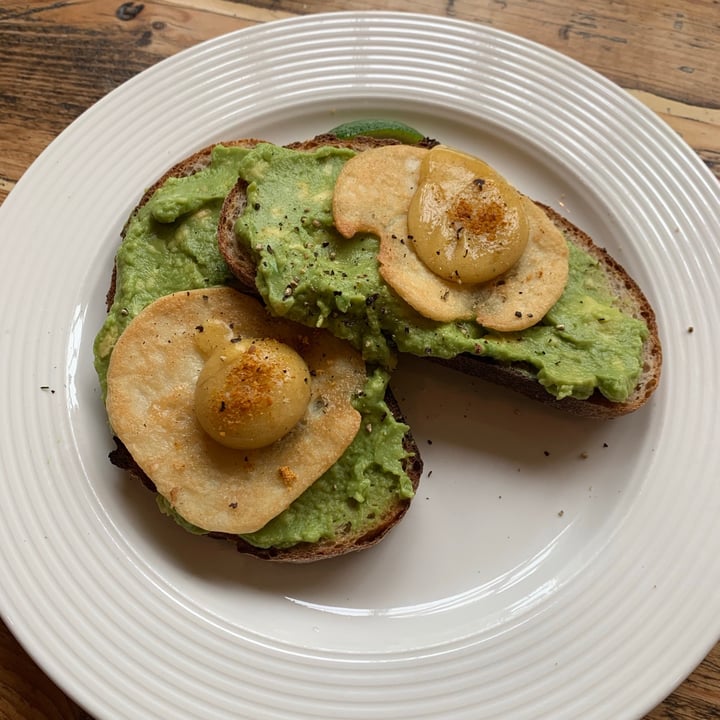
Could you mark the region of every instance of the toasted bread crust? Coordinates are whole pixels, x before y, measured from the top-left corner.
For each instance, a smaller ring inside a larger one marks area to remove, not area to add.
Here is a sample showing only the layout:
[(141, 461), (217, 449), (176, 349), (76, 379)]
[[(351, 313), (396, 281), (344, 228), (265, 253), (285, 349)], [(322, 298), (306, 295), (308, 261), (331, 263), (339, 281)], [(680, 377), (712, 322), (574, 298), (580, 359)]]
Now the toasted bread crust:
[(243, 212), (247, 204), (247, 197), (246, 193), (247, 183), (243, 180), (239, 180), (224, 201), (219, 219), (217, 236), (219, 249), (232, 273), (243, 291), (253, 294), (258, 294), (255, 283), (255, 264), (251, 255), (242, 251), (237, 241), (234, 229), (235, 221)]
[[(620, 307), (632, 316), (645, 321), (649, 334), (643, 349), (643, 371), (633, 394), (625, 402), (611, 402), (597, 390), (589, 399), (581, 400), (569, 397), (558, 400), (537, 382), (535, 369), (517, 364), (501, 363), (481, 356), (463, 354), (451, 359), (428, 358), (428, 360), (505, 387), (560, 410), (580, 417), (605, 419), (622, 416), (641, 408), (654, 392), (659, 382), (662, 364), (662, 351), (655, 314), (647, 298), (632, 277), (607, 251), (596, 244), (587, 234), (549, 206), (536, 202), (570, 241), (596, 258), (602, 265), (616, 293)], [(220, 249), (242, 286), (254, 292), (255, 266), (248, 252), (237, 243), (233, 229), (236, 219), (244, 207), (245, 185), (241, 180), (229, 194), (222, 209), (218, 238)], [(369, 138), (339, 141), (333, 135), (323, 135), (305, 142), (293, 144), (291, 148), (308, 151), (327, 144), (351, 148), (359, 151), (389, 143)], [(427, 145), (432, 146), (436, 142), (428, 139)]]

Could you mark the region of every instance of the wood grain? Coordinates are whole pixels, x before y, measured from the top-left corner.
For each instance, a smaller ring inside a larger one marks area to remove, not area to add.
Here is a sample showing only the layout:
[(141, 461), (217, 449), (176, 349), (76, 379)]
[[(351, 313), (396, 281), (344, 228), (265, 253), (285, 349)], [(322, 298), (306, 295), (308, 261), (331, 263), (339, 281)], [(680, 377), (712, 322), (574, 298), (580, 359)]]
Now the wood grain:
[(20, 718), (30, 720), (90, 720), (89, 716), (80, 708), (63, 694), (29, 657), (4, 625), (0, 624), (0, 719)]
[[(4, 0), (0, 9), (0, 203), (43, 148), (82, 112), (126, 80), (168, 56), (217, 35), (262, 22), (325, 11), (381, 9), (432, 14), (491, 25), (541, 43), (590, 66), (623, 87), (661, 117), (683, 137), (720, 179), (720, 0), (686, 0), (677, 2), (637, 0), (483, 0), (333, 0), (255, 0), (247, 3), (228, 0), (157, 0), (150, 2), (83, 0), (34, 1)], [(0, 719), (89, 720), (89, 716), (58, 689), (29, 657), (0, 622)], [(720, 645), (715, 646), (700, 667), (648, 716), (644, 720), (720, 720)]]
[[(0, 201), (4, 198), (22, 173), (45, 146), (81, 112), (124, 81), (167, 56), (216, 35), (263, 21), (322, 11), (371, 9), (379, 4), (365, 0), (298, 2), (294, 0), (240, 3), (223, 0), (176, 0), (172, 2), (119, 3), (96, 0), (76, 0), (43, 4), (9, 3), (0, 10), (0, 92), (3, 114), (0, 124)], [(720, 35), (720, 11), (716, 2), (654, 3), (649, 10), (645, 2), (608, 2), (604, 0), (582, 3), (582, 10), (568, 8), (569, 3), (497, 0), (482, 4), (468, 1), (402, 0), (382, 4), (391, 9), (422, 12), (484, 23), (528, 37), (584, 62), (637, 95), (657, 112), (691, 144), (716, 175), (720, 177), (720, 58), (717, 39)]]

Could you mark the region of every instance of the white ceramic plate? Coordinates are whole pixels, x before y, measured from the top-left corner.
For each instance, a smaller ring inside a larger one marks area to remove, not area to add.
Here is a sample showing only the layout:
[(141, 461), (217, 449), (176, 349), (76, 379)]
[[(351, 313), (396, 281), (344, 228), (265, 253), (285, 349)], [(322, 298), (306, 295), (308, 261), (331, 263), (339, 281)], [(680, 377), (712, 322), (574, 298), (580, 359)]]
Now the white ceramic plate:
[[(698, 664), (720, 635), (720, 515), (717, 342), (720, 205), (717, 182), (676, 134), (616, 86), (557, 53), (492, 28), (409, 14), (359, 13), (308, 16), (220, 37), (160, 63), (113, 92), (72, 124), (35, 162), (0, 209), (2, 370), (0, 590), (2, 616), (30, 652), (58, 683), (98, 718), (513, 718), (634, 718), (653, 707)], [(270, 566), (235, 554), (231, 547), (188, 535), (156, 512), (151, 496), (109, 466), (110, 441), (91, 363), (91, 341), (103, 317), (103, 302), (120, 227), (146, 185), (179, 158), (215, 140), (251, 135), (282, 142), (311, 136), (349, 118), (390, 116), (489, 159), (528, 194), (553, 205), (607, 246), (641, 283), (657, 310), (665, 349), (664, 381), (651, 403), (635, 415), (603, 424), (561, 417), (521, 398), (418, 362), (404, 361), (394, 384), (424, 454), (426, 470), (417, 499), (403, 523), (376, 549), (311, 567)]]

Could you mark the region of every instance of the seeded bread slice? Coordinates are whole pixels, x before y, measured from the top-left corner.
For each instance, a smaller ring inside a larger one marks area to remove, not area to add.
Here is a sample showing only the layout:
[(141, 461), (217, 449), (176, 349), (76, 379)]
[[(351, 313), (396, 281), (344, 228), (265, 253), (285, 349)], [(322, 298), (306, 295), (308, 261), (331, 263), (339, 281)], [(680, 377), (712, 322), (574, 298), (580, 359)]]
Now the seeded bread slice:
[[(643, 369), (635, 390), (625, 402), (611, 402), (597, 390), (589, 399), (581, 400), (570, 397), (558, 400), (538, 382), (536, 371), (529, 365), (517, 363), (503, 363), (477, 355), (463, 354), (448, 360), (434, 358), (430, 360), (459, 371), (504, 386), (563, 411), (582, 417), (605, 419), (621, 416), (639, 409), (650, 397), (659, 383), (662, 363), (662, 351), (655, 314), (649, 302), (636, 282), (621, 265), (607, 251), (596, 244), (589, 235), (548, 206), (536, 202), (541, 207), (569, 241), (590, 254), (599, 261), (615, 291), (616, 303), (626, 313), (645, 322), (648, 328), (648, 335), (643, 348)], [(226, 198), (221, 214), (218, 230), (218, 241), (220, 250), (241, 286), (250, 292), (255, 292), (255, 265), (250, 253), (236, 241), (234, 224), (246, 205), (245, 184), (241, 179)], [(309, 151), (325, 145), (351, 148), (359, 152), (372, 147), (397, 142), (370, 138), (357, 138), (350, 140), (339, 140), (331, 135), (322, 135), (310, 140), (289, 145), (293, 149)], [(437, 143), (433, 140), (423, 142), (428, 148)]]
[[(380, 541), (403, 517), (411, 504), (411, 500), (397, 497), (396, 501), (386, 507), (383, 512), (377, 514), (371, 527), (357, 530), (347, 527), (338, 528), (335, 538), (313, 543), (301, 543), (288, 548), (257, 548), (238, 535), (219, 533), (208, 533), (212, 537), (234, 542), (239, 552), (267, 560), (286, 562), (305, 563), (329, 558), (368, 548)], [(209, 146), (188, 157), (171, 168), (144, 193), (133, 213), (137, 212), (169, 178), (188, 176), (205, 168), (210, 161), (213, 146)], [(110, 453), (109, 458), (114, 465), (128, 472), (130, 476), (141, 482), (152, 492), (157, 492), (154, 483), (139, 466), (119, 438), (115, 437), (116, 449)], [(419, 450), (412, 434), (409, 430), (403, 438), (403, 447), (407, 455), (403, 463), (403, 469), (410, 479), (413, 489), (417, 490), (423, 470), (423, 465)], [(385, 400), (393, 416), (399, 422), (404, 423), (402, 412), (396, 399), (388, 387)], [(114, 267), (106, 300), (107, 309), (111, 307), (115, 295), (116, 283), (116, 271)], [(261, 141), (253, 138), (221, 143), (225, 146), (253, 147)], [(238, 281), (238, 289), (254, 290), (254, 283), (243, 282), (242, 277)]]

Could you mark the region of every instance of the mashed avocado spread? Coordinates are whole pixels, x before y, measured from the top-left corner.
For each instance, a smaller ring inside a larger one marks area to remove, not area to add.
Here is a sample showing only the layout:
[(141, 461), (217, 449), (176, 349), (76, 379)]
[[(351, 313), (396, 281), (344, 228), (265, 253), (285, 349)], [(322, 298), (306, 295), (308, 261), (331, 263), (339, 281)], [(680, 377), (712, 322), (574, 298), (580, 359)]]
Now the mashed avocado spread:
[[(142, 309), (161, 296), (183, 290), (226, 284), (232, 277), (217, 247), (216, 229), (223, 200), (237, 180), (240, 161), (249, 151), (243, 148), (218, 146), (214, 149), (209, 167), (191, 176), (169, 179), (130, 219), (116, 257), (116, 281), (114, 301), (94, 343), (95, 366), (104, 396), (109, 359), (116, 341), (130, 322)], [(355, 530), (376, 526), (378, 518), (399, 498), (412, 498), (412, 483), (403, 469), (403, 460), (408, 456), (402, 444), (407, 426), (395, 420), (384, 399), (390, 373), (380, 367), (369, 371), (363, 394), (352, 402), (362, 416), (361, 430), (339, 461), (306, 491), (286, 510), (257, 532), (242, 537), (257, 547), (287, 547), (300, 543), (333, 538), (337, 529), (351, 527)], [(204, 533), (203, 529), (192, 526), (176, 513), (166, 499), (157, 494), (159, 508), (191, 532)]]
[(216, 240), (216, 230), (223, 201), (237, 180), (239, 162), (246, 152), (246, 148), (217, 146), (213, 149), (211, 162), (205, 170), (184, 178), (170, 178), (129, 219), (115, 259), (116, 274), (114, 301), (94, 343), (95, 366), (104, 396), (106, 387), (106, 376), (110, 355), (117, 339), (133, 318), (145, 307), (158, 298), (173, 292), (225, 284), (232, 276), (219, 251)]
[(641, 373), (642, 346), (647, 334), (646, 325), (615, 308), (611, 288), (596, 260), (570, 243), (570, 275), (564, 294), (540, 324), (519, 333), (489, 333), (472, 321), (445, 323), (428, 320), (417, 313), (380, 279), (376, 258), (379, 240), (371, 234), (359, 234), (349, 240), (339, 236), (332, 223), (332, 195), (335, 181), (344, 163), (354, 154), (352, 150), (324, 147), (308, 154), (263, 143), (248, 153), (240, 163), (239, 173), (248, 183), (248, 205), (236, 224), (236, 234), (253, 254), (257, 264), (256, 285), (273, 313), (311, 326), (324, 327), (359, 348), (366, 360), (392, 370), (396, 351), (447, 358), (464, 352), (480, 354), (501, 362), (519, 362), (533, 367), (539, 381), (553, 396), (586, 399), (597, 389), (611, 401), (623, 401), (631, 394)]

